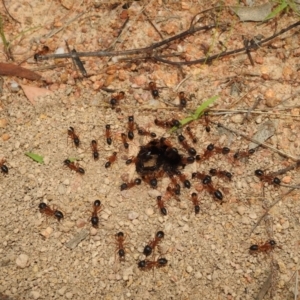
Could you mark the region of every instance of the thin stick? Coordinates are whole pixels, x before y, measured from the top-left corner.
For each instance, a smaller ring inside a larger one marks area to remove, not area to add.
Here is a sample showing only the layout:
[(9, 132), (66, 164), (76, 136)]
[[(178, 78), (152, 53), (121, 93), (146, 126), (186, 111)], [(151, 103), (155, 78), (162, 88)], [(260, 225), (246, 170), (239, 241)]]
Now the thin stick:
[(251, 112), (252, 111), (257, 107), (259, 103), (259, 102), (263, 99), (259, 96), (256, 100), (252, 107), (250, 108), (249, 109), (245, 116), (244, 117), (241, 123), (242, 124), (244, 123), (246, 119), (249, 120), (249, 116)]
[(6, 12), (11, 19), (16, 22), (20, 24), (22, 23), (20, 22), (13, 17), (9, 12), (6, 6), (5, 1), (6, 0), (2, 0), (2, 3)]
[(210, 122), (212, 123), (227, 130), (248, 140), (252, 142), (257, 144), (259, 146), (265, 147), (283, 156), (291, 159), (295, 161), (297, 161), (300, 159), (291, 155), (279, 150), (274, 147), (273, 147), (268, 144), (259, 142), (258, 140), (251, 138), (244, 134), (240, 132), (234, 130), (226, 126), (221, 124), (222, 123), (217, 123), (213, 121)]

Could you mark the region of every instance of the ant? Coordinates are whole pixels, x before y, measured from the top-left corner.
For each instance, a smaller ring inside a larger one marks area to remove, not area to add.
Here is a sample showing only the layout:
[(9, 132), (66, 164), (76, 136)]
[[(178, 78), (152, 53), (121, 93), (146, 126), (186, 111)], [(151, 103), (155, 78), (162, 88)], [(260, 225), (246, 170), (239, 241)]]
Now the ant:
[(153, 177), (150, 175), (143, 175), (142, 178), (145, 182), (149, 184), (152, 188), (156, 188), (157, 186), (157, 179)]
[(263, 170), (259, 169), (257, 170), (255, 170), (255, 175), (260, 178), (261, 181), (264, 181), (271, 185), (280, 185), (281, 181), (278, 177), (274, 177), (270, 174), (265, 174)]
[(143, 260), (138, 262), (138, 266), (141, 270), (145, 270), (154, 269), (156, 267), (158, 268), (166, 266), (168, 262), (167, 259), (163, 258), (160, 258), (156, 261)]
[(196, 194), (195, 192), (191, 194), (191, 199), (194, 205), (195, 213), (195, 214), (199, 214), (200, 210), (199, 201), (198, 202), (198, 197), (197, 192)]
[[(212, 195), (217, 199), (221, 201), (223, 200), (223, 194), (217, 189), (213, 187), (212, 183), (211, 176), (207, 175), (203, 178), (202, 183), (207, 192)], [(222, 202), (221, 203), (222, 205)]]
[(253, 149), (249, 149), (248, 151), (240, 151), (238, 150), (233, 156), (234, 159), (248, 158), (250, 155), (255, 154), (253, 153), (257, 150)]
[[(160, 210), (161, 214), (166, 216), (167, 214), (167, 209), (165, 207), (164, 202), (161, 197), (162, 196), (157, 196), (157, 205)], [(147, 255), (145, 253), (143, 254)], [(145, 249), (143, 250), (145, 251)]]
[(39, 57), (39, 56), (44, 55), (46, 55), (50, 50), (48, 46), (45, 45), (41, 48), (43, 49), (34, 54), (34, 60), (37, 61)]
[(176, 174), (180, 180), (184, 185), (184, 187), (189, 188), (191, 187), (191, 185), (190, 181), (186, 179), (186, 175), (181, 173), (178, 169), (176, 172)]
[(98, 228), (99, 220), (98, 213), (101, 209), (101, 201), (99, 200), (95, 200), (93, 204), (93, 210), (91, 220), (92, 225), (94, 228)]
[(141, 180), (140, 178), (136, 178), (136, 179), (132, 181), (127, 183), (123, 183), (120, 187), (121, 191), (129, 189), (137, 185), (140, 185), (141, 184)]
[(123, 99), (124, 99), (125, 94), (122, 90), (120, 93), (115, 96), (114, 96), (110, 99), (110, 103), (112, 107), (113, 110), (118, 104), (119, 106), (119, 101)]
[(99, 154), (97, 141), (96, 140), (92, 140), (91, 143), (91, 148), (93, 156), (93, 157), (95, 161), (99, 159)]
[(113, 154), (109, 157), (107, 158), (108, 160), (105, 165), (105, 168), (109, 168), (111, 165), (111, 164), (115, 162), (117, 158), (117, 152), (113, 152)]
[(126, 165), (130, 165), (131, 163), (135, 163), (139, 160), (138, 159), (137, 157), (134, 157), (127, 159), (125, 163)]
[(144, 247), (143, 253), (146, 257), (147, 256), (151, 255), (155, 248), (161, 241), (164, 237), (164, 232), (162, 231), (158, 231), (156, 234), (154, 239)]
[(189, 145), (188, 144), (184, 136), (183, 135), (179, 135), (178, 138), (178, 140), (184, 148), (184, 149), (188, 151), (188, 152), (191, 156), (195, 156), (197, 153), (195, 149)]
[(121, 133), (121, 136), (123, 144), (125, 149), (128, 149), (129, 147), (129, 145), (127, 141), (126, 134), (125, 133)]
[(85, 175), (85, 171), (84, 169), (80, 167), (78, 163), (74, 164), (76, 163), (72, 162), (68, 159), (66, 159), (65, 161), (64, 159), (64, 164), (69, 168), (74, 171), (83, 175), (84, 173)]
[(180, 93), (178, 94), (180, 103), (179, 106), (181, 109), (185, 108), (187, 105), (187, 99), (184, 92), (180, 91), (182, 92), (178, 92)]
[(208, 111), (205, 111), (204, 114), (205, 128), (206, 132), (209, 133), (211, 129), (209, 125), (209, 121), (210, 123), (208, 116), (209, 115)]
[(153, 97), (155, 99), (159, 98), (159, 94), (158, 90), (156, 86), (156, 83), (151, 81), (149, 84), (149, 90), (150, 90)]
[(134, 137), (134, 135), (133, 131), (135, 126), (133, 125), (135, 125), (134, 122), (134, 116), (129, 116), (128, 119), (128, 137), (131, 141)]
[(190, 157), (181, 157), (181, 164), (183, 165), (190, 164), (194, 163), (195, 159), (193, 156), (188, 156)]
[(153, 132), (148, 131), (142, 128), (138, 128), (138, 134), (144, 136), (149, 136), (153, 138), (157, 137), (155, 136), (157, 135)]
[(74, 144), (76, 148), (79, 147), (80, 143), (80, 140), (78, 136), (75, 132), (74, 128), (73, 127), (69, 127), (68, 132), (67, 131), (69, 138), (71, 138), (72, 139)]
[(52, 216), (56, 218), (59, 221), (64, 218), (64, 216), (62, 212), (58, 210), (54, 209), (51, 209), (46, 203), (42, 202), (39, 205), (39, 209), (41, 214), (42, 213), (46, 214), (46, 216)]
[(3, 157), (0, 162), (0, 168), (2, 173), (4, 174), (8, 174), (8, 167), (4, 164), (6, 161)]
[(262, 252), (268, 252), (272, 250), (276, 247), (276, 242), (274, 240), (270, 240), (264, 243), (265, 244), (257, 245), (258, 244), (250, 246), (249, 251), (252, 254)]
[(109, 124), (107, 124), (106, 127), (106, 134), (105, 132), (107, 144), (110, 145), (112, 144), (111, 132), (111, 128)]
[(124, 262), (125, 258), (125, 253), (124, 242), (126, 238), (127, 237), (125, 237), (123, 232), (118, 232), (115, 236), (117, 248), (116, 252), (118, 253), (120, 261), (123, 260)]
[(226, 179), (230, 181), (231, 181), (232, 177), (232, 174), (230, 172), (214, 169), (210, 169), (209, 173), (210, 173), (211, 176), (217, 176), (217, 177)]
[(212, 143), (208, 145), (207, 148), (204, 153), (202, 157), (203, 160), (207, 160), (208, 159), (213, 155), (213, 151), (215, 151), (215, 153), (220, 154), (226, 155), (227, 154), (231, 151), (230, 150), (228, 147), (217, 147), (212, 144)]
[(191, 129), (191, 127), (187, 126), (186, 129), (186, 131), (189, 136), (194, 144), (197, 143), (198, 140), (197, 139)]
[(156, 125), (160, 127), (165, 128), (178, 127), (180, 126), (180, 122), (178, 120), (174, 119), (173, 119), (169, 121), (164, 121), (156, 119), (154, 121), (155, 125)]

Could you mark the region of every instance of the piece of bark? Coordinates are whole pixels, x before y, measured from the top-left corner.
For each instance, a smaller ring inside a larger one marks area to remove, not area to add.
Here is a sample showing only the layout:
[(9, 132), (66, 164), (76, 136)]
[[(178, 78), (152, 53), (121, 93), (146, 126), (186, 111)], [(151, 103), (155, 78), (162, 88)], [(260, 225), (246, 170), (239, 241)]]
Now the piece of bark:
[(1, 75), (8, 76), (15, 76), (28, 79), (31, 80), (37, 80), (41, 79), (42, 76), (28, 69), (26, 69), (17, 65), (12, 64), (8, 63), (0, 63), (0, 77)]
[(80, 242), (86, 238), (89, 234), (89, 232), (85, 229), (84, 229), (78, 233), (78, 234), (65, 244), (65, 246), (73, 250), (73, 249), (77, 247)]

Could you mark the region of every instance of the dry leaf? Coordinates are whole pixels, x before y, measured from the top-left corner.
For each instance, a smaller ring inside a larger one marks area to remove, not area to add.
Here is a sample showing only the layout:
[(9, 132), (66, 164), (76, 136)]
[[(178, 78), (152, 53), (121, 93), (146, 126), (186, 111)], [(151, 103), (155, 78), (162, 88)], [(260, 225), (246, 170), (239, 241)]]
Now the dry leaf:
[(267, 16), (271, 13), (272, 5), (271, 3), (265, 3), (265, 4), (257, 6), (249, 7), (244, 7), (234, 6), (230, 8), (237, 14), (241, 21), (254, 21), (259, 22), (264, 21)]
[(26, 96), (33, 106), (34, 104), (35, 106), (37, 98), (43, 96), (53, 94), (53, 92), (47, 89), (43, 88), (34, 87), (34, 86), (21, 85), (22, 88)]
[(0, 75), (11, 76), (16, 76), (21, 78), (25, 78), (31, 80), (39, 80), (41, 77), (42, 76), (30, 70), (20, 67), (20, 66), (8, 63), (0, 63)]
[[(277, 126), (277, 122), (274, 122), (270, 120), (268, 120), (259, 126), (258, 131), (254, 134), (253, 139), (257, 140), (258, 142), (263, 143), (269, 138), (274, 135)], [(254, 149), (258, 147), (259, 145), (256, 143), (251, 142), (249, 146), (249, 149)]]

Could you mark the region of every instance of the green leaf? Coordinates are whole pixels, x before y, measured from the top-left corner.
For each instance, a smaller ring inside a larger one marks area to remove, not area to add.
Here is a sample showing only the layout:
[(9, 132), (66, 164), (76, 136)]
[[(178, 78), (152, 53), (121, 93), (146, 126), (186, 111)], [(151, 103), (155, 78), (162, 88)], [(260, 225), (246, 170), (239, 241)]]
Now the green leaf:
[(37, 154), (30, 152), (26, 152), (25, 155), (26, 155), (35, 161), (42, 164), (44, 163), (43, 158), (44, 157)]
[(195, 112), (192, 116), (194, 119), (195, 120), (199, 119), (202, 115), (207, 107), (215, 101), (219, 96), (214, 96), (212, 97), (203, 103), (197, 108)]
[[(182, 127), (189, 123), (198, 119), (202, 116), (207, 107), (215, 101), (219, 96), (213, 96), (199, 106), (193, 114), (179, 121), (180, 123), (180, 127)], [(175, 127), (172, 127), (170, 131), (171, 133), (177, 130), (179, 128), (174, 126)]]
[(283, 0), (280, 5), (279, 5), (266, 17), (264, 21), (266, 21), (275, 17), (279, 14), (285, 9), (289, 6), (288, 5), (286, 1), (284, 0)]

